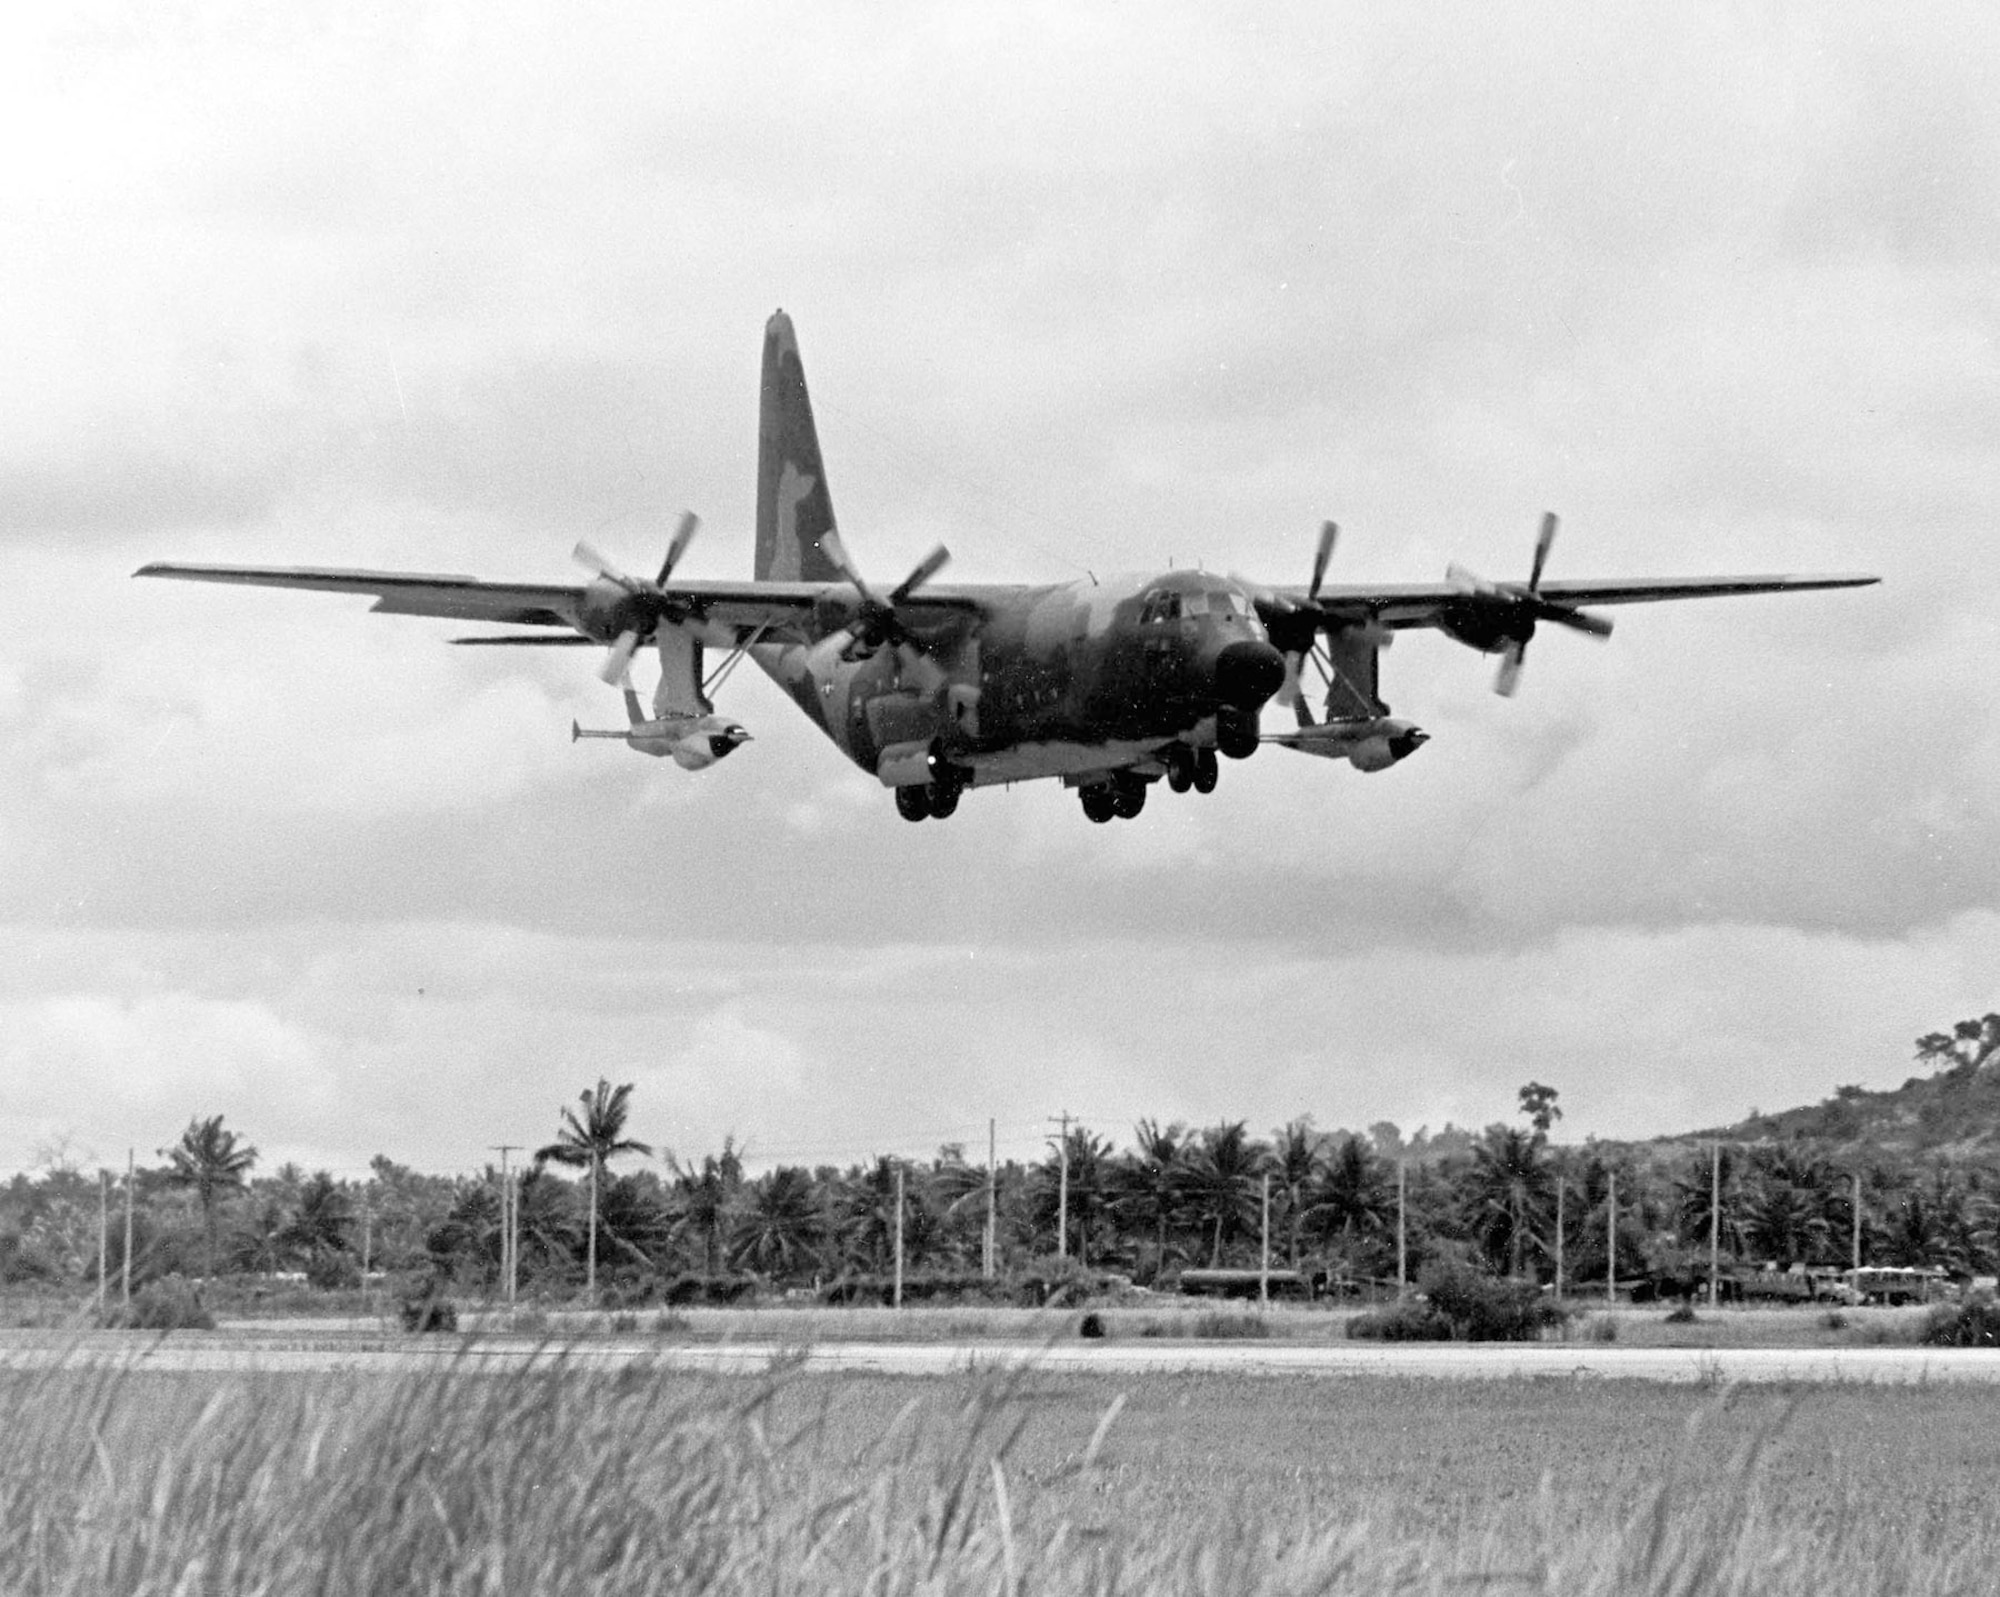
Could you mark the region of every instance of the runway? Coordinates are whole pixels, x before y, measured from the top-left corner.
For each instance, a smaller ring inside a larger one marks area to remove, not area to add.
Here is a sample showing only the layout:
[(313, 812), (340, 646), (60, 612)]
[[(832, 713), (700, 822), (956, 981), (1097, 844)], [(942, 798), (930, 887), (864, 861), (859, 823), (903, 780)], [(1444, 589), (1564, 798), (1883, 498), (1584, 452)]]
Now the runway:
[(109, 1368), (164, 1372), (401, 1373), (428, 1369), (483, 1375), (556, 1367), (611, 1371), (644, 1368), (699, 1375), (758, 1376), (776, 1371), (921, 1377), (1025, 1369), (1064, 1374), (1253, 1376), (1327, 1380), (1377, 1378), (1456, 1380), (1633, 1381), (1678, 1384), (2000, 1384), (2000, 1349), (1855, 1348), (1691, 1350), (1572, 1344), (1290, 1345), (1269, 1343), (1144, 1341), (825, 1342), (805, 1347), (770, 1342), (678, 1343), (639, 1337), (594, 1337), (557, 1344), (514, 1337), (303, 1337), (262, 1330), (146, 1336), (127, 1333), (0, 1332), (0, 1371)]

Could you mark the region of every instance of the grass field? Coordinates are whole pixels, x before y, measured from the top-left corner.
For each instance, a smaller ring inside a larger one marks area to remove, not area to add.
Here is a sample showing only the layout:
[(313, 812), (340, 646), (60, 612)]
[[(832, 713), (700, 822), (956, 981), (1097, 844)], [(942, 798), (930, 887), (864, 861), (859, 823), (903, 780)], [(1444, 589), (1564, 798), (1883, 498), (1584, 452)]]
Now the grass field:
[[(896, 1310), (873, 1307), (694, 1308), (609, 1314), (527, 1312), (510, 1318), (504, 1311), (467, 1315), (464, 1326), (503, 1329), (516, 1319), (532, 1333), (583, 1334), (613, 1328), (697, 1339), (788, 1342), (1046, 1340), (1076, 1335), (1082, 1313), (1075, 1311), (925, 1306)], [(1561, 1336), (1572, 1341), (1610, 1340), (1621, 1346), (1674, 1348), (1849, 1347), (1914, 1343), (1928, 1311), (1921, 1307), (1841, 1309), (1835, 1316), (1818, 1309), (1725, 1308), (1699, 1311), (1693, 1323), (1674, 1323), (1657, 1307), (1581, 1307)], [(1108, 1338), (1194, 1340), (1237, 1332), (1250, 1320), (1260, 1335), (1276, 1342), (1315, 1344), (1345, 1341), (1354, 1310), (1279, 1304), (1271, 1306), (1165, 1298), (1155, 1304), (1094, 1308)]]
[(0, 1378), (0, 1589), (11, 1594), (241, 1593), (1346, 1592), (1502, 1590), (1555, 1593), (1989, 1593), (2000, 1532), (2000, 1401), (1949, 1388), (1722, 1391), (1574, 1381), (1297, 1381), (1282, 1377), (710, 1378), (561, 1369), (501, 1378), (444, 1374), (216, 1377), (77, 1370)]

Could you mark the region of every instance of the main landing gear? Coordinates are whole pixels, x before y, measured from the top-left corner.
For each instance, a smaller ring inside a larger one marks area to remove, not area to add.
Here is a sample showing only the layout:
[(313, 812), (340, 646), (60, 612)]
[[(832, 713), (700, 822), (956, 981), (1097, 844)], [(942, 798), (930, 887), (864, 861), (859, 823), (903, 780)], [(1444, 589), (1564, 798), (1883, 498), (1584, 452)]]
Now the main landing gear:
[(897, 811), (906, 821), (917, 822), (927, 818), (946, 819), (956, 811), (963, 789), (962, 783), (948, 777), (941, 777), (926, 784), (914, 784), (895, 788)]
[(1207, 795), (1215, 790), (1219, 777), (1219, 766), (1215, 750), (1206, 748), (1198, 749), (1183, 743), (1176, 743), (1169, 748), (1164, 757), (1167, 784), (1174, 793), (1185, 793), (1191, 789)]
[(1141, 778), (1122, 772), (1106, 781), (1079, 788), (1079, 800), (1086, 817), (1094, 823), (1105, 823), (1114, 818), (1133, 819), (1144, 809), (1148, 784)]

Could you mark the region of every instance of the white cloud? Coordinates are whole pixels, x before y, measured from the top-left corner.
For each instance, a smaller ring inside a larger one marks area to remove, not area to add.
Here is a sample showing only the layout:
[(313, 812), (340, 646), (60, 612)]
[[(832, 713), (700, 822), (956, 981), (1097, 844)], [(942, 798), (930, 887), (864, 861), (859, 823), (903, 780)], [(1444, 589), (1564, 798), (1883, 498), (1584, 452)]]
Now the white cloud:
[[(2000, 216), (1984, 13), (1666, 16), (1164, 11), (1044, 8), (994, 19), (917, 4), (871, 14), (768, 5), (564, 16), (526, 5), (386, 18), (210, 6), (139, 29), (121, 9), (73, 9), (0, 47), (0, 189), (18, 223), (0, 249), (0, 518), (8, 530), (0, 844), (24, 1033), (54, 1048), (53, 1005), (75, 1005), (112, 1144), (134, 1119), (181, 1125), (211, 1067), (275, 1146), (468, 1162), (619, 1067), (692, 1149), (734, 1130), (776, 1149), (927, 1137), (1010, 1115), (1031, 1147), (1044, 1111), (1475, 1120), (1507, 1112), (1515, 1069), (1574, 1081), (1574, 1124), (1644, 1130), (1735, 1092), (1764, 1106), (1897, 1067), (1906, 1038), (1976, 1008), (2000, 836), (1993, 581), (1999, 334), (1986, 275)], [(145, 558), (340, 563), (557, 579), (579, 534), (643, 568), (684, 503), (708, 518), (689, 574), (748, 572), (758, 325), (781, 302), (799, 316), (838, 503), (856, 555), (885, 583), (945, 536), (959, 577), (1004, 580), (1191, 560), (1295, 581), (1323, 514), (1346, 526), (1334, 579), (1436, 578), (1448, 559), (1518, 577), (1544, 505), (1566, 515), (1552, 575), (1857, 566), (1889, 579), (1866, 594), (1624, 611), (1610, 647), (1538, 638), (1522, 699), (1491, 698), (1491, 661), (1413, 636), (1384, 659), (1385, 690), (1435, 741), (1375, 778), (1266, 750), (1207, 800), (1156, 798), (1136, 824), (1093, 828), (1052, 784), (970, 795), (951, 824), (912, 827), (767, 684), (739, 676), (727, 702), (758, 740), (699, 780), (565, 733), (617, 711), (583, 652), (449, 651), (444, 625), (367, 616), (355, 601), (126, 582)], [(172, 1043), (171, 1002), (215, 1059), (125, 1072), (104, 1061)], [(257, 1096), (263, 1055), (315, 1087), (289, 1104)], [(1600, 1052), (1618, 1028), (1637, 1032), (1629, 1071)], [(105, 938), (129, 964), (69, 957)]]

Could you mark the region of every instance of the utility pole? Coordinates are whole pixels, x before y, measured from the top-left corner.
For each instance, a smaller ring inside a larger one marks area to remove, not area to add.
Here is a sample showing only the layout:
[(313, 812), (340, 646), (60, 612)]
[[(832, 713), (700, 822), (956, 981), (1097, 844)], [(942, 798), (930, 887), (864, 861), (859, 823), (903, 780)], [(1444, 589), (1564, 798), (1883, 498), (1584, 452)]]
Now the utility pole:
[(365, 1314), (370, 1310), (371, 1296), (368, 1280), (372, 1264), (372, 1203), (365, 1195), (362, 1203), (363, 1221), (363, 1256), (361, 1268), (362, 1309)]
[(1072, 1117), (1065, 1111), (1057, 1118), (1061, 1128), (1059, 1146), (1059, 1208), (1058, 1231), (1058, 1258), (1067, 1258), (1068, 1128)]
[(1852, 1266), (1854, 1273), (1853, 1281), (1858, 1297), (1862, 1252), (1862, 1200), (1861, 1177), (1858, 1171), (1853, 1174), (1853, 1193)]
[(1613, 1170), (1608, 1172), (1607, 1225), (1606, 1305), (1615, 1304), (1616, 1258), (1616, 1174)]
[(989, 1118), (989, 1153), (986, 1194), (986, 1218), (983, 1242), (983, 1278), (992, 1280), (996, 1272), (997, 1210), (997, 1126), (995, 1119)]
[(100, 1237), (97, 1297), (97, 1312), (100, 1325), (103, 1319), (106, 1303), (108, 1279), (108, 1191), (109, 1179), (107, 1171), (100, 1167), (99, 1176), (100, 1198)]
[(1556, 1162), (1557, 1190), (1554, 1280), (1553, 1289), (1554, 1300), (1560, 1305), (1563, 1296), (1565, 1255), (1564, 1250), (1566, 1174), (1559, 1154)]
[(1712, 1145), (1709, 1303), (1712, 1310), (1719, 1305), (1719, 1223), (1720, 1201), (1720, 1141)]
[(1406, 1184), (1406, 1161), (1399, 1156), (1397, 1166), (1397, 1297), (1400, 1302), (1406, 1294), (1407, 1284)]
[(1269, 1300), (1270, 1242), (1270, 1176), (1267, 1170), (1262, 1178), (1261, 1215), (1261, 1244), (1259, 1293), (1260, 1307), (1268, 1308)]
[(132, 1255), (134, 1212), (135, 1151), (128, 1147), (128, 1169), (125, 1197), (124, 1232), (124, 1247), (122, 1265), (122, 1295), (124, 1308), (129, 1311), (131, 1303), (132, 1283)]
[(517, 1274), (517, 1209), (513, 1182), (509, 1166), (509, 1156), (512, 1151), (520, 1151), (524, 1145), (491, 1145), (501, 1153), (501, 1274), (507, 1303), (511, 1309), (515, 1302)]
[(895, 1168), (895, 1213), (893, 1307), (902, 1308), (905, 1265), (905, 1166), (899, 1158)]

